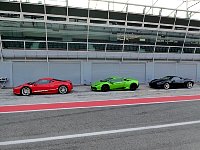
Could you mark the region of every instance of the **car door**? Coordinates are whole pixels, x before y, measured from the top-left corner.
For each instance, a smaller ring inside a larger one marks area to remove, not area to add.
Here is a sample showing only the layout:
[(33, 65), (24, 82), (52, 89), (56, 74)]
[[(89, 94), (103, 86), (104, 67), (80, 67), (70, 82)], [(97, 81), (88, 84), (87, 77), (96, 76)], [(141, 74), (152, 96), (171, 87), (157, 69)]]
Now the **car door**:
[(50, 80), (42, 79), (41, 79), (37, 81), (33, 84), (32, 91), (32, 92), (37, 93), (45, 93), (49, 91), (49, 86)]
[(49, 91), (52, 92), (57, 92), (58, 90), (58, 88), (60, 84), (54, 80), (51, 80), (49, 83)]
[(173, 87), (177, 88), (182, 87), (184, 82), (183, 82), (182, 78), (178, 77), (173, 77), (172, 80)]
[(124, 80), (121, 78), (116, 78), (118, 79), (114, 79), (110, 80), (110, 85), (111, 83), (110, 88), (113, 89), (123, 89), (124, 87)]

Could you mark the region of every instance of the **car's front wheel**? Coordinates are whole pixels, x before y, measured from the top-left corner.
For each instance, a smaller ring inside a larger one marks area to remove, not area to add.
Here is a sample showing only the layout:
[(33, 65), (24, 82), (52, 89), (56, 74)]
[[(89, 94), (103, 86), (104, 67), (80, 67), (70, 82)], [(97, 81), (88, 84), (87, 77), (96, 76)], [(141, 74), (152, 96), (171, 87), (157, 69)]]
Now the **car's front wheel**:
[(65, 86), (63, 85), (59, 87), (58, 91), (60, 94), (64, 94), (68, 93), (68, 88)]
[(191, 88), (193, 87), (193, 83), (191, 82), (187, 82), (186, 87), (190, 89)]
[(102, 92), (106, 92), (110, 90), (109, 85), (102, 85), (101, 90)]
[(169, 83), (165, 83), (164, 85), (164, 89), (166, 89), (166, 90), (170, 88), (170, 84)]
[(31, 93), (31, 89), (28, 87), (23, 87), (21, 90), (21, 95), (25, 96), (29, 96)]

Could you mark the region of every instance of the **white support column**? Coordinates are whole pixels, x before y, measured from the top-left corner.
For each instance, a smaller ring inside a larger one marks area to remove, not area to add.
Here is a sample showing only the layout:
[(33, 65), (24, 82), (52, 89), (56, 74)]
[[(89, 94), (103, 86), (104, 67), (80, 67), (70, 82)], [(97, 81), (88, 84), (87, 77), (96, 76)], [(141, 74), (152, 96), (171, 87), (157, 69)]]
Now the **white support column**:
[(124, 46), (126, 39), (127, 23), (128, 15), (128, 4), (126, 4), (126, 18), (124, 32), (123, 39), (122, 52), (122, 57), (121, 61), (123, 62), (124, 58), (123, 57), (124, 50)]
[(46, 6), (46, 0), (44, 0), (44, 9), (45, 17), (44, 15), (45, 25), (45, 29), (46, 43), (47, 57), (47, 62), (49, 62), (49, 58), (48, 54), (49, 56), (48, 51), (48, 34), (47, 23), (47, 19)]
[(156, 48), (158, 37), (160, 29), (160, 25), (162, 14), (161, 16), (162, 10), (163, 9), (160, 9), (159, 14), (159, 21), (157, 29), (156, 37), (154, 45), (153, 56), (153, 62), (154, 60), (154, 55)]
[(185, 43), (187, 38), (188, 30), (189, 32), (190, 20), (192, 18), (189, 17), (188, 23), (185, 35), (183, 43), (180, 57), (180, 62), (182, 58), (183, 57), (181, 57), (184, 52)]
[(90, 16), (89, 18), (90, 12), (90, 0), (88, 0), (88, 10), (87, 23), (87, 40), (86, 38), (87, 42), (86, 45), (87, 43), (87, 62), (89, 58), (88, 54), (89, 50), (89, 37), (90, 23)]

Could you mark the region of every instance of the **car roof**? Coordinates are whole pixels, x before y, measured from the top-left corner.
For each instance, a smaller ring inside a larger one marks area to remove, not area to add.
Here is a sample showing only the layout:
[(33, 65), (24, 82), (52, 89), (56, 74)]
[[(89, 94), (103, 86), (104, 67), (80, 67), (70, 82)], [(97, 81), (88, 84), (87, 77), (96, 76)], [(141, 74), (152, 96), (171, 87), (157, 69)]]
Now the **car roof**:
[(43, 78), (38, 79), (40, 80), (53, 80), (55, 78), (45, 77)]

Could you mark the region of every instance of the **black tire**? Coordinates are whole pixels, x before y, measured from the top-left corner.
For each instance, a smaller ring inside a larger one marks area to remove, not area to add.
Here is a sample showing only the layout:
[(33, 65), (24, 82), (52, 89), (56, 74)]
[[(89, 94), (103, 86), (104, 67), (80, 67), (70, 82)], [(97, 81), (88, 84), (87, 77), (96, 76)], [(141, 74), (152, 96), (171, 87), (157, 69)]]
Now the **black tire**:
[(67, 94), (68, 93), (68, 89), (67, 86), (63, 85), (61, 85), (58, 89), (58, 93), (61, 94)]
[(109, 85), (102, 85), (101, 90), (102, 92), (106, 92), (110, 90), (110, 89)]
[(24, 96), (29, 96), (31, 93), (31, 89), (28, 87), (23, 87), (21, 90), (21, 95)]
[(163, 85), (164, 89), (168, 90), (170, 88), (170, 84), (168, 83), (166, 83)]
[(135, 91), (137, 89), (137, 85), (134, 83), (133, 82), (130, 86), (130, 90), (133, 91)]
[(193, 87), (193, 82), (190, 82), (190, 81), (186, 83), (186, 87), (189, 89)]

